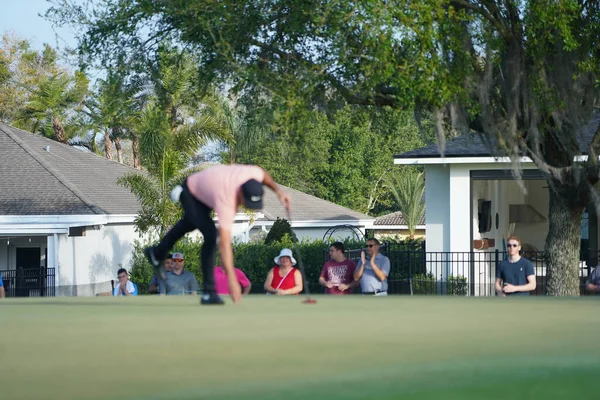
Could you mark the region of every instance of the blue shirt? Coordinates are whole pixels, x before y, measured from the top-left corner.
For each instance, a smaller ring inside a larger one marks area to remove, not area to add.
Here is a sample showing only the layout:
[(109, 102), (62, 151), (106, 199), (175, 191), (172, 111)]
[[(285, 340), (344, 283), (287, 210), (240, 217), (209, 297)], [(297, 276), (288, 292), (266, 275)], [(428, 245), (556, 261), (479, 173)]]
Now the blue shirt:
[[(388, 286), (387, 277), (389, 276), (390, 270), (390, 262), (388, 258), (381, 254), (376, 254), (375, 263), (386, 275), (386, 279), (384, 281), (380, 281), (375, 274), (371, 265), (370, 258), (367, 256), (364, 270), (360, 280), (361, 290), (364, 293), (368, 293), (378, 291), (388, 291)], [(362, 263), (360, 259), (357, 266), (357, 270), (361, 267)]]
[(3, 284), (2, 275), (0, 272), (0, 287), (3, 287)]
[[(535, 275), (533, 264), (522, 256), (517, 262), (512, 263), (507, 260), (500, 262), (496, 270), (496, 278), (502, 280), (504, 284), (510, 284), (516, 286), (526, 285), (528, 282), (527, 276)], [(523, 296), (527, 296), (531, 294), (528, 292), (515, 292), (513, 293), (506, 293), (506, 295)]]

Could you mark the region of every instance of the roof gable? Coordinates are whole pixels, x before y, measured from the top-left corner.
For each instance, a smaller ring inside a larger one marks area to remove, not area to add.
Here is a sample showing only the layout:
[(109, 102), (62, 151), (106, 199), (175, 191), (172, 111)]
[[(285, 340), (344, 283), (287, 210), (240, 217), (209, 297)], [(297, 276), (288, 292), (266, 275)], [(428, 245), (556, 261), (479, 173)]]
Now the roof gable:
[[(496, 147), (496, 141), (492, 138), (484, 136), (484, 134), (476, 132), (470, 132), (458, 136), (446, 142), (444, 153), (444, 158), (469, 157), (495, 157), (499, 155), (489, 149)], [(596, 113), (588, 124), (582, 127), (576, 134), (579, 148), (582, 154), (586, 154), (594, 135), (600, 124), (600, 113)], [(441, 158), (438, 145), (435, 143), (418, 149), (414, 149), (394, 156), (395, 159), (439, 158)]]
[[(289, 194), (292, 200), (292, 219), (295, 221), (313, 221), (317, 220), (330, 221), (369, 220), (373, 220), (373, 217), (355, 211), (328, 201), (282, 185), (278, 185), (281, 190)], [(285, 209), (274, 192), (266, 188), (263, 203), (263, 212), (266, 220), (276, 220), (278, 217), (287, 219), (287, 213)]]
[(129, 172), (137, 172), (137, 170), (88, 152), (0, 123), (0, 173), (2, 177), (0, 184), (0, 215), (68, 215), (99, 214), (137, 214), (139, 205), (134, 195), (127, 189), (116, 183), (119, 178)]
[[(406, 226), (407, 224), (401, 211), (399, 211), (377, 217), (374, 223), (374, 226), (384, 226), (382, 225), (388, 226), (395, 225), (402, 226)], [(418, 225), (425, 225), (425, 214), (417, 224)]]

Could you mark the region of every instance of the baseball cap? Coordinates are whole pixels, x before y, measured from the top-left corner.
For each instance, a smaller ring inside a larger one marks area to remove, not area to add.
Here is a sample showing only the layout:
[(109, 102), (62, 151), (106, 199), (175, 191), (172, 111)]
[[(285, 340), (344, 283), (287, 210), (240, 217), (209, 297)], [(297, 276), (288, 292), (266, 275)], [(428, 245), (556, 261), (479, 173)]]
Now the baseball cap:
[(243, 184), (241, 188), (245, 206), (250, 209), (263, 209), (263, 196), (264, 192), (263, 185), (256, 180), (252, 179)]
[(183, 261), (184, 257), (183, 254), (178, 252), (172, 254), (172, 259), (182, 259)]

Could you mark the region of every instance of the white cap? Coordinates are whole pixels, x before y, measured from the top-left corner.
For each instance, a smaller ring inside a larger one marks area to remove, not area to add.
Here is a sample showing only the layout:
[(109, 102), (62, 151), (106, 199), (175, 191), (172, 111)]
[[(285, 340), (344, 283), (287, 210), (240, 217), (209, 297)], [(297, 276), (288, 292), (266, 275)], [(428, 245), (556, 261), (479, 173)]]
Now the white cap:
[(173, 202), (178, 202), (181, 194), (183, 190), (182, 186), (178, 185), (171, 191), (170, 197)]

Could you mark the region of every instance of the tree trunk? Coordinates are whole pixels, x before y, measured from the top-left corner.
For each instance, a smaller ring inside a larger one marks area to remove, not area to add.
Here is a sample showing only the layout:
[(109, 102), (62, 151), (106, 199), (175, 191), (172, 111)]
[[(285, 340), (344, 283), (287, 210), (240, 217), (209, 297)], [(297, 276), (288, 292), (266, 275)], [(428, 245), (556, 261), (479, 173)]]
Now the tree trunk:
[(551, 296), (580, 296), (579, 266), (581, 230), (581, 220), (586, 203), (579, 198), (577, 187), (563, 183), (554, 189), (549, 188), (549, 228), (545, 244), (547, 275), (547, 293)]
[(104, 134), (104, 139), (105, 157), (110, 160), (113, 160), (112, 139), (111, 141), (110, 135), (110, 131), (107, 129)]
[(134, 167), (134, 168), (139, 169), (140, 169), (140, 145), (139, 138), (137, 135), (131, 134), (133, 159)]
[(61, 143), (65, 143), (68, 141), (67, 140), (64, 128), (61, 122), (55, 117), (53, 117), (53, 128), (56, 138), (57, 141)]
[(123, 164), (123, 159), (122, 150), (121, 141), (119, 137), (115, 137), (114, 142), (117, 154), (118, 162), (122, 164)]

